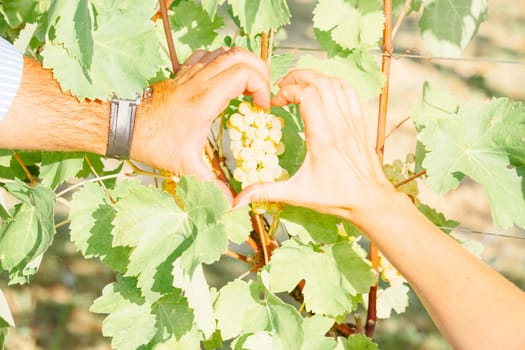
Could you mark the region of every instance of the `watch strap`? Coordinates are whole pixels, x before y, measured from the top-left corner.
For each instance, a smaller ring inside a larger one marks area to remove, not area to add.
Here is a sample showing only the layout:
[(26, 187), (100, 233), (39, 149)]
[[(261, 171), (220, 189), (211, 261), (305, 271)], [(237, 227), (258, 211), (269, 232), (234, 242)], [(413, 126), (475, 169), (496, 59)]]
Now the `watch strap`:
[(134, 126), (136, 111), (137, 107), (140, 103), (140, 97), (133, 100), (113, 98), (110, 101), (110, 117), (108, 141), (106, 156), (108, 157), (120, 159), (127, 159), (129, 158)]

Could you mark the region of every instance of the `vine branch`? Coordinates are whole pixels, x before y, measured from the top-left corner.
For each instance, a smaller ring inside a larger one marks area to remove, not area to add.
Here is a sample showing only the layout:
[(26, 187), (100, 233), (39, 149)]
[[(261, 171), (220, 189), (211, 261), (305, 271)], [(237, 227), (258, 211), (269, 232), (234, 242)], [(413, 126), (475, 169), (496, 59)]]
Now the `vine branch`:
[(392, 30), (392, 39), (395, 37), (401, 25), (401, 24), (405, 17), (409, 9), (411, 4), (411, 0), (406, 0), (400, 13)]
[[(389, 89), (390, 73), (391, 55), (382, 55), (381, 69), (385, 77), (385, 82), (382, 88), (379, 100), (378, 122), (376, 140), (376, 152), (381, 165), (383, 164), (386, 126), (388, 103)], [(392, 34), (392, 0), (384, 0), (384, 12), (385, 22), (383, 34), (382, 47), (383, 53), (389, 53), (393, 52)], [(369, 293), (367, 317), (365, 327), (365, 334), (369, 337), (373, 337), (377, 319), (376, 301), (377, 303), (377, 279), (376, 284), (371, 288)], [(372, 264), (372, 268), (378, 272), (379, 258), (378, 247), (371, 243), (370, 248), (370, 260)]]
[(170, 25), (168, 15), (168, 8), (167, 10), (168, 4), (165, 2), (169, 1), (171, 4), (171, 1), (159, 0), (161, 16), (163, 24), (164, 32), (166, 37), (173, 71), (175, 75), (180, 69), (180, 64), (177, 55), (173, 39)]

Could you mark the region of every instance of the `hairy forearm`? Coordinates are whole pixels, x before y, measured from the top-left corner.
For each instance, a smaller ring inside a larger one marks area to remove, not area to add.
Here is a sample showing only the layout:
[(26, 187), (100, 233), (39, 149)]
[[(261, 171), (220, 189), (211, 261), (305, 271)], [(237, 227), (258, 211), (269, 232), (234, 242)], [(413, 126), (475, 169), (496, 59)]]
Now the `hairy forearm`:
[(23, 74), (20, 87), (14, 100), (3, 121), (0, 122), (0, 148), (59, 151), (86, 151), (101, 154), (105, 153), (108, 133), (109, 113), (108, 104), (96, 101), (88, 102), (79, 102), (75, 97), (62, 92), (58, 84), (54, 79), (50, 70), (43, 69), (37, 61), (25, 57)]
[(525, 294), (515, 286), (438, 229), (423, 216), (403, 194), (385, 191), (370, 198), (369, 205), (374, 206), (373, 210), (366, 210), (358, 224), (365, 234), (376, 244), (383, 253), (400, 271), (413, 287), (442, 333), (456, 349), (516, 349), (525, 336), (523, 329), (525, 322)]

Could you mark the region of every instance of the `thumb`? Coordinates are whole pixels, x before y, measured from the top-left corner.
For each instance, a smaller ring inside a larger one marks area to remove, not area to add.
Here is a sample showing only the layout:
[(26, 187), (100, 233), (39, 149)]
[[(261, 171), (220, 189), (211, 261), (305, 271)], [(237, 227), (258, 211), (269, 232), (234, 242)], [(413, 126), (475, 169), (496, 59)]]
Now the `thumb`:
[(293, 197), (290, 192), (291, 187), (288, 180), (286, 181), (262, 183), (252, 185), (240, 192), (234, 200), (234, 204), (232, 210), (234, 210), (245, 206), (252, 202), (280, 202), (294, 204), (289, 200)]

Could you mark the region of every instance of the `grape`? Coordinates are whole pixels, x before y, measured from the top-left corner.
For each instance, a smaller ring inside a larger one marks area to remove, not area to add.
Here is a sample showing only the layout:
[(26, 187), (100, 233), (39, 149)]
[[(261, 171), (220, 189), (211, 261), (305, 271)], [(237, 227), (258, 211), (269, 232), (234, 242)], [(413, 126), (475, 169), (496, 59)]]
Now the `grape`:
[[(285, 147), (281, 141), (284, 122), (282, 118), (269, 114), (247, 102), (241, 102), (238, 107), (237, 112), (232, 114), (226, 124), (231, 141), (230, 148), (236, 161), (236, 167), (233, 172), (234, 179), (240, 182), (242, 187), (261, 182), (270, 182), (288, 179), (288, 172), (280, 167), (278, 156), (284, 153)], [(251, 210), (258, 215), (267, 212), (274, 214), (282, 210), (282, 205), (278, 203), (254, 203)]]
[(412, 153), (408, 153), (410, 154), (407, 154), (405, 159), (405, 163), (410, 164), (410, 163), (414, 163), (416, 159), (416, 156)]
[[(415, 164), (415, 154), (407, 154), (405, 163), (398, 159), (394, 160), (391, 164), (385, 164), (383, 167), (383, 171), (386, 177), (389, 181), (395, 185), (402, 182), (409, 178), (416, 173), (408, 167), (408, 164)], [(397, 187), (397, 190), (406, 194), (411, 198), (413, 202), (417, 205), (419, 204), (418, 196), (419, 194), (418, 185), (416, 180), (412, 180), (412, 181)]]
[(406, 280), (388, 260), (384, 256), (382, 253), (379, 253), (379, 271), (383, 280), (388, 283), (392, 286), (398, 286), (402, 284), (407, 282)]

